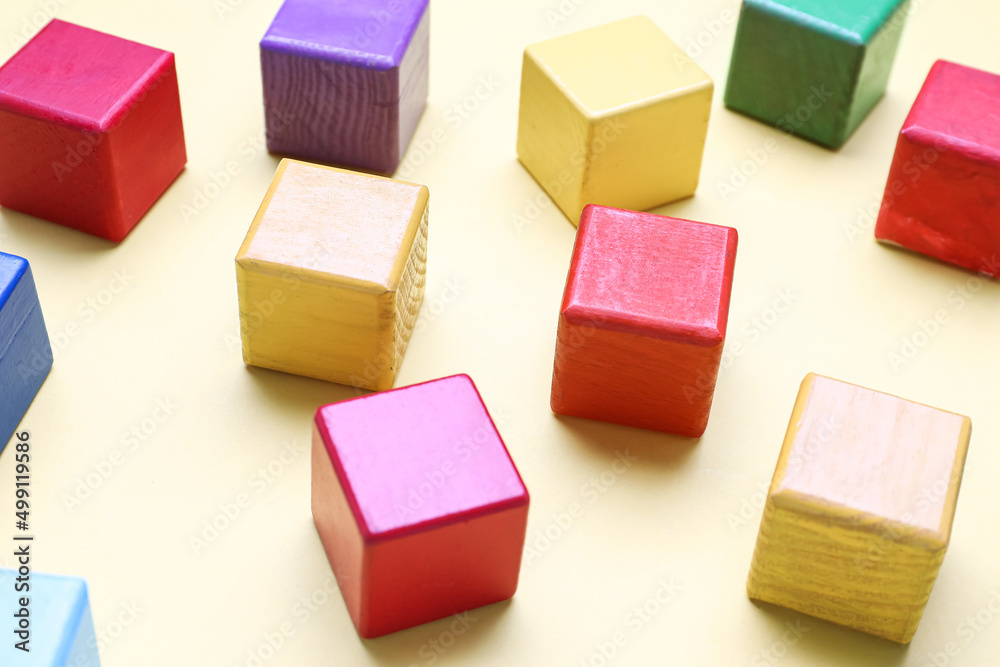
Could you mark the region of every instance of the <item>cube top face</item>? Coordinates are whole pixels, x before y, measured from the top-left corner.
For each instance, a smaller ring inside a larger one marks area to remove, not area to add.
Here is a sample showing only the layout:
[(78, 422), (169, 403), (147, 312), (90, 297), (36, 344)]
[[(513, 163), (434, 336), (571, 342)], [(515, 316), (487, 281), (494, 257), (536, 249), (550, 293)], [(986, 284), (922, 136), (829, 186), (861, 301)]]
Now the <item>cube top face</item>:
[(0, 69), (0, 108), (92, 131), (104, 131), (115, 125), (135, 102), (136, 90), (141, 90), (143, 82), (156, 79), (162, 70), (173, 63), (172, 53), (55, 19), (47, 25)]
[[(18, 575), (16, 570), (0, 568), (0, 582), (6, 590), (4, 595), (0, 596), (0, 613), (5, 618), (13, 618), (19, 607), (19, 598), (23, 595), (31, 598), (31, 612), (32, 640), (30, 644), (31, 665), (70, 665), (74, 656), (74, 641), (88, 611), (89, 603), (86, 581), (80, 578), (40, 573), (31, 573), (31, 591), (22, 593), (13, 593), (13, 582)], [(0, 658), (12, 657), (22, 653), (14, 648), (12, 640), (0, 648)], [(16, 661), (10, 663), (4, 660), (4, 664), (22, 664)]]
[(526, 56), (533, 59), (555, 81), (586, 116), (591, 117), (620, 113), (637, 105), (644, 105), (713, 85), (711, 78), (701, 69), (646, 16), (637, 16), (531, 45), (526, 50)]
[(802, 383), (771, 488), (773, 496), (808, 499), (885, 519), (906, 527), (941, 547), (947, 545), (971, 431), (969, 418), (833, 379), (809, 374)]
[(363, 0), (359, 2), (344, 0), (286, 0), (262, 40), (261, 45), (265, 49), (378, 69), (388, 69), (399, 66), (416, 29), (429, 4), (429, 0)]
[(1000, 107), (1000, 76), (939, 59), (933, 66), (904, 124), (903, 133), (909, 135), (922, 132), (932, 133), (934, 143), (944, 143), (976, 158), (1000, 164), (1000, 126), (996, 121), (994, 110)]
[(718, 345), (725, 339), (737, 243), (737, 231), (732, 228), (588, 204), (581, 217), (562, 312), (569, 321), (651, 337), (708, 346)]
[(751, 5), (762, 11), (766, 11), (810, 24), (813, 28), (859, 43), (867, 43), (878, 30), (906, 0), (840, 0), (836, 2), (825, 0), (744, 0), (746, 5)]
[(528, 504), (528, 493), (471, 379), (463, 374), (324, 406), (316, 412), (316, 425), (365, 538), (370, 540), (408, 529), (467, 520), (482, 513)]
[(0, 309), (6, 305), (18, 283), (29, 267), (27, 260), (21, 257), (0, 252)]
[(281, 163), (237, 257), (237, 262), (290, 268), (353, 280), (359, 288), (369, 291), (391, 291), (397, 288), (426, 209), (429, 195), (426, 187), (340, 169), (285, 159)]

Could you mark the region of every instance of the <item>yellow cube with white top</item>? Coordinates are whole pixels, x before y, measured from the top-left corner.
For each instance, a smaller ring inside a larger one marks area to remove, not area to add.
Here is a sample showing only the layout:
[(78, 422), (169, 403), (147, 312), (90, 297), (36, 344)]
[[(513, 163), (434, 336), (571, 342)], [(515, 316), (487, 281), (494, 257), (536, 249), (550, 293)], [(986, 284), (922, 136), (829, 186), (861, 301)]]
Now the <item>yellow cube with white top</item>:
[(517, 146), (518, 159), (575, 226), (585, 205), (589, 203), (641, 211), (694, 195), (698, 183), (714, 87), (711, 78), (647, 17), (637, 16), (531, 45), (524, 50)]
[(425, 281), (429, 194), (426, 186), (293, 160), (283, 159), (236, 258), (241, 333), (244, 363), (373, 390), (392, 388), (423, 299)]

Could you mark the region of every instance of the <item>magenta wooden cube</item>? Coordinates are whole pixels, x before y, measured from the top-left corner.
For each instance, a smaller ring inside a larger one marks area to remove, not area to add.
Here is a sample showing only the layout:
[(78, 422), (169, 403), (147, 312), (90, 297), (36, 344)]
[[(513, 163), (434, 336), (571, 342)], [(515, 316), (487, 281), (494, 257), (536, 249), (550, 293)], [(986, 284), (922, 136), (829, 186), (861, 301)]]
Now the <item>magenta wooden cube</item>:
[(426, 105), (428, 90), (429, 0), (360, 0), (349, 3), (326, 0), (286, 0), (260, 43), (268, 149), (274, 153), (388, 174), (395, 173)]
[(472, 380), (467, 375), (458, 375), (320, 407), (315, 416), (312, 458), (312, 510), (315, 524), (357, 631), (363, 637), (379, 636), (511, 597), (516, 590), (525, 535), (529, 500), (527, 490)]
[(124, 238), (183, 170), (186, 156), (174, 53), (54, 19), (0, 69), (0, 205), (117, 242)]

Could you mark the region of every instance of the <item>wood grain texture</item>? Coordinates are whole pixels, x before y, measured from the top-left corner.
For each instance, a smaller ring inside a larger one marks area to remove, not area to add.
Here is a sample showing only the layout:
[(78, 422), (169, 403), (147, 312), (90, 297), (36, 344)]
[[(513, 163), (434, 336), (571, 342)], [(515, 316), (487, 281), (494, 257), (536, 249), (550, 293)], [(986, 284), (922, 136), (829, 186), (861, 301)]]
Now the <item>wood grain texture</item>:
[(360, 636), (375, 637), (511, 597), (517, 588), (530, 497), (470, 377), (459, 375), (325, 406), (318, 410), (313, 426), (313, 518)]
[(551, 404), (553, 412), (698, 437), (707, 425), (726, 333), (737, 243), (736, 229), (588, 204), (581, 217), (560, 314), (554, 365)]
[(54, 19), (0, 69), (0, 205), (115, 241), (121, 241), (183, 170), (186, 157), (174, 54)]
[(587, 203), (642, 210), (693, 195), (697, 186), (713, 91), (713, 81), (646, 17), (639, 16), (531, 45), (524, 51), (517, 147), (520, 161), (574, 225)]
[(855, 0), (833, 3), (816, 0), (743, 0), (724, 100), (727, 107), (829, 148), (838, 148), (844, 144), (884, 94), (909, 6), (908, 0)]
[(908, 643), (914, 635), (947, 550), (971, 431), (971, 421), (965, 417), (810, 373), (802, 383), (768, 495), (747, 584), (750, 598), (784, 606), (900, 643)]
[(86, 582), (82, 578), (31, 572), (29, 591), (14, 591), (18, 571), (13, 569), (0, 569), (0, 583), (6, 591), (0, 598), (0, 615), (11, 620), (20, 608), (19, 601), (22, 596), (30, 597), (30, 633), (29, 652), (25, 653), (14, 646), (22, 640), (14, 631), (0, 646), (0, 664), (7, 665), (71, 666), (80, 665), (100, 666), (97, 641)]
[(268, 147), (271, 152), (389, 174), (395, 172), (426, 105), (428, 86), (430, 4), (425, 0), (368, 0), (351, 4), (306, 0), (286, 0), (260, 43)]
[(0, 453), (4, 449), (52, 368), (53, 356), (30, 266), (24, 258), (0, 252)]
[(244, 360), (249, 364), (375, 390), (391, 389), (422, 302), (425, 275), (429, 193), (424, 186), (291, 160), (282, 161), (236, 259)]
[(903, 247), (986, 275), (1000, 277), (1000, 128), (996, 121), (996, 110), (1000, 102), (1000, 76), (939, 59), (932, 67), (899, 135), (875, 231), (876, 239)]

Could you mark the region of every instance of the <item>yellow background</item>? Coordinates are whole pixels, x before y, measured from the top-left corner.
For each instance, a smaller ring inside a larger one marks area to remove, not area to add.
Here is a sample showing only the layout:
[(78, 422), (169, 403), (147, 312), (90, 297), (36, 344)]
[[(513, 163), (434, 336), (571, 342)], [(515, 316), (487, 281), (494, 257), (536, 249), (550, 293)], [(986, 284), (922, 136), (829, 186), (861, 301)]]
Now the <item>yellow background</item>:
[[(8, 211), (0, 213), (0, 248), (31, 260), (57, 356), (54, 369), (22, 424), (32, 432), (35, 568), (88, 578), (105, 667), (152, 665), (244, 665), (270, 634), (292, 631), (264, 665), (579, 665), (618, 637), (615, 665), (931, 665), (930, 653), (952, 665), (993, 665), (1000, 650), (999, 590), (1000, 412), (998, 406), (1000, 286), (947, 266), (877, 245), (858, 209), (876, 209), (901, 123), (935, 57), (1000, 72), (995, 36), (1000, 7), (985, 0), (916, 0), (885, 98), (842, 150), (832, 153), (721, 108), (738, 4), (730, 0), (698, 2), (567, 0), (491, 3), (433, 0), (430, 102), (399, 176), (430, 186), (431, 209), (426, 299), (397, 386), (466, 371), (475, 379), (533, 496), (527, 540), (540, 548), (524, 564), (519, 592), (511, 602), (471, 611), (456, 638), (445, 620), (365, 643), (359, 640), (337, 592), (310, 517), (308, 440), (315, 407), (355, 395), (351, 388), (244, 366), (240, 357), (234, 258), (278, 162), (261, 149), (263, 120), (257, 44), (278, 6), (278, 0), (189, 0), (141, 4), (131, 0), (4, 0), (0, 15), (0, 57), (14, 53), (13, 37), (41, 26), (49, 6), (62, 18), (176, 52), (189, 157), (188, 169), (120, 246)], [(717, 83), (699, 194), (656, 212), (737, 227), (741, 232), (727, 346), (709, 429), (701, 442), (551, 415), (548, 400), (557, 314), (575, 230), (516, 161), (514, 148), (522, 50), (527, 43), (643, 12), (692, 54)], [(744, 586), (763, 502), (800, 381), (810, 370), (972, 416), (973, 434), (950, 550), (916, 636), (909, 649), (746, 600)], [(0, 544), (13, 529), (12, 455), (0, 455)], [(246, 505), (216, 539), (196, 554), (190, 543), (228, 504)], [(894, 366), (889, 357), (936, 315), (942, 322), (913, 359)], [(717, 186), (754, 153), (765, 163), (725, 200)], [(72, 511), (65, 500), (100, 467), (113, 471)], [(646, 620), (630, 613), (660, 595)], [(617, 450), (639, 458), (615, 467)], [(11, 565), (11, 549), (1, 548), (0, 564)]]

